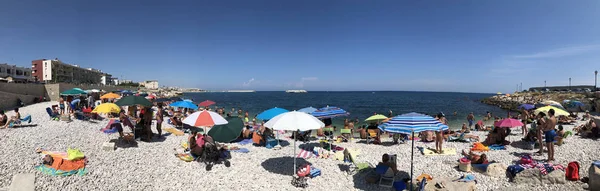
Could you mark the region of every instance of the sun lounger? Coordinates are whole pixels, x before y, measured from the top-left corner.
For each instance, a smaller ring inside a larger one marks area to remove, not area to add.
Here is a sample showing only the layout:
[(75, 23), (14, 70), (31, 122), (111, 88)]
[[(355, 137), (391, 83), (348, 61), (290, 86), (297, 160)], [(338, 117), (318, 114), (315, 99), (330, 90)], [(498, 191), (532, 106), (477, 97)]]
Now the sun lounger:
[(352, 152), (348, 149), (345, 149), (344, 152), (345, 158), (346, 158), (351, 162), (348, 173), (351, 174), (359, 173), (374, 169), (374, 166), (371, 164), (367, 162), (358, 163), (356, 160), (357, 159), (357, 155), (356, 152)]

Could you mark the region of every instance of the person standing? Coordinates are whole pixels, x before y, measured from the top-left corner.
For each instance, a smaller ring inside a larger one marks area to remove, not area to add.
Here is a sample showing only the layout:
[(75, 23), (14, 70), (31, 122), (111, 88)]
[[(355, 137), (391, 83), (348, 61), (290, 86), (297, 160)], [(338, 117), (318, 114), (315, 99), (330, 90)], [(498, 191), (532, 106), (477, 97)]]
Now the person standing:
[(164, 113), (163, 108), (161, 104), (159, 104), (157, 113), (156, 114), (156, 127), (158, 134), (159, 137), (162, 136), (162, 125)]
[(472, 112), (467, 116), (467, 120), (469, 125), (469, 129), (472, 130), (473, 130), (472, 128), (475, 118), (474, 113)]
[[(435, 132), (436, 136), (435, 142), (436, 144), (436, 149), (437, 153), (443, 153), (443, 140), (444, 142), (443, 130), (440, 128), (439, 130)], [(446, 125), (447, 125), (447, 121), (444, 114), (443, 113), (439, 113), (437, 116), (438, 121), (443, 124)]]
[(546, 146), (548, 150), (548, 162), (554, 161), (554, 141), (556, 136), (555, 127), (557, 123), (557, 120), (555, 116), (555, 110), (551, 108), (548, 112), (549, 116), (543, 131), (544, 131), (545, 139)]
[(539, 145), (540, 148), (538, 152), (535, 153), (541, 155), (543, 152), (544, 145), (543, 142), (544, 142), (542, 139), (542, 130), (544, 129), (547, 122), (547, 121), (545, 118), (545, 114), (541, 112), (537, 115), (537, 122), (536, 133), (537, 141)]
[(529, 117), (529, 112), (524, 108), (522, 108), (521, 118), (522, 120), (523, 125), (522, 127), (522, 131), (523, 137), (526, 137), (528, 132), (527, 125), (527, 124)]

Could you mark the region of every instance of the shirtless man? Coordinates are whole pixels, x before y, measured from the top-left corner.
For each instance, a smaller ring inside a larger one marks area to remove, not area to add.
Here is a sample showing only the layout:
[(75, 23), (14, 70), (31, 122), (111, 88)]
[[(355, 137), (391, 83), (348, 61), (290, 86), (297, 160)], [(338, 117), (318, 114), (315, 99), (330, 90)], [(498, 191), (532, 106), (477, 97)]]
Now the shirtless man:
[(523, 125), (522, 127), (522, 131), (523, 137), (526, 137), (528, 132), (527, 125), (527, 123), (529, 115), (528, 111), (524, 108), (522, 108), (521, 118), (522, 120)]
[(545, 114), (541, 112), (537, 115), (538, 124), (536, 130), (536, 135), (538, 143), (540, 148), (538, 152), (536, 153), (541, 155), (543, 152), (544, 145), (543, 143), (542, 136), (543, 130), (548, 120), (545, 119)]
[(548, 111), (549, 116), (548, 119), (545, 124), (543, 129), (545, 137), (546, 146), (548, 150), (548, 161), (554, 161), (554, 139), (556, 135), (555, 128), (557, 121), (556, 117), (554, 116), (555, 112), (553, 108)]
[(472, 111), (467, 117), (467, 120), (469, 124), (469, 126), (468, 126), (471, 131), (472, 129), (472, 125), (473, 127), (475, 117)]

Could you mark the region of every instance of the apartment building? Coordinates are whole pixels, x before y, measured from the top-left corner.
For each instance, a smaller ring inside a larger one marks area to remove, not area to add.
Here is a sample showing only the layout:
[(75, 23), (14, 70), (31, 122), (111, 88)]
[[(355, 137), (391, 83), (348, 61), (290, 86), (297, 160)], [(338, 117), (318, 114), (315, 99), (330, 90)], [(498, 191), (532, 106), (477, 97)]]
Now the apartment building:
[(24, 67), (20, 67), (15, 65), (10, 65), (6, 63), (2, 63), (4, 64), (0, 64), (0, 80), (10, 82), (20, 82), (24, 83), (29, 82), (33, 82), (34, 80), (32, 76), (32, 70), (28, 68)]
[(32, 61), (32, 70), (34, 78), (37, 81), (49, 82), (54, 83), (64, 83), (87, 84), (103, 84), (111, 80), (104, 80), (104, 83), (102, 83), (103, 76), (107, 76), (111, 77), (110, 74), (105, 73), (100, 70), (91, 68), (83, 68), (77, 65), (65, 63), (57, 59), (52, 60), (46, 59), (36, 60)]
[(150, 80), (142, 82), (139, 84), (142, 85), (146, 88), (149, 89), (158, 89), (159, 87), (158, 81), (156, 80)]

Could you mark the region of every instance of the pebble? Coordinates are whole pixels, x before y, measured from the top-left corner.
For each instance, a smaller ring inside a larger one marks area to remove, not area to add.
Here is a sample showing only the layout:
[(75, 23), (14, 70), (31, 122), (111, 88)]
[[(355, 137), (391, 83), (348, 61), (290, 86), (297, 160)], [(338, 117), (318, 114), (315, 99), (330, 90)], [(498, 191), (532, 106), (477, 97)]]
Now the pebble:
[[(36, 127), (0, 129), (0, 190), (9, 186), (13, 175), (20, 173), (36, 173), (36, 190), (199, 190), (300, 190), (290, 185), (291, 177), (281, 174), (292, 171), (293, 163), (289, 157), (294, 157), (292, 140), (285, 138), (290, 133), (278, 136), (292, 144), (278, 150), (274, 150), (246, 145), (231, 144), (243, 148), (248, 148), (251, 153), (232, 153), (231, 167), (227, 168), (222, 164), (216, 164), (211, 171), (206, 172), (204, 164), (182, 161), (173, 156), (173, 152), (187, 136), (167, 136), (163, 142), (138, 142), (138, 147), (118, 148), (114, 151), (102, 151), (102, 143), (117, 138), (118, 134), (106, 135), (99, 131), (107, 124), (108, 120), (91, 122), (75, 120), (69, 123), (50, 120), (44, 109), (55, 103), (46, 102), (32, 105), (21, 108), (22, 115), (31, 114)], [(306, 160), (322, 170), (322, 175), (309, 181), (309, 190), (380, 190), (376, 185), (365, 184), (364, 175), (348, 175), (340, 169), (349, 163), (328, 159), (311, 158)], [(43, 148), (54, 151), (65, 151), (69, 148), (78, 148), (88, 156), (87, 174), (83, 176), (55, 177), (42, 174), (35, 169), (33, 164), (41, 164), (41, 156), (35, 152), (35, 148)], [(426, 172), (434, 177), (458, 178), (466, 173), (456, 171), (457, 161), (461, 151), (470, 148), (471, 144), (444, 142), (444, 148), (456, 148), (458, 154), (447, 156), (423, 156), (415, 148), (414, 157), (414, 177)], [(361, 153), (357, 158), (357, 162), (368, 162), (376, 166), (384, 153), (397, 154), (398, 169), (410, 175), (410, 144), (390, 145), (391, 139), (384, 135), (383, 145), (356, 143), (357, 139), (350, 143), (336, 143), (336, 145), (347, 148), (358, 148)], [(565, 145), (555, 147), (557, 162), (566, 166), (569, 161), (579, 161), (581, 165), (580, 174), (584, 177), (592, 160), (600, 159), (600, 154), (597, 150), (598, 141), (572, 136), (565, 140)], [(583, 185), (573, 182), (562, 185), (518, 185), (508, 182), (508, 178), (496, 178), (477, 173), (473, 173), (478, 181), (477, 190), (501, 190), (507, 188), (516, 188), (511, 190), (581, 190)], [(487, 152), (488, 158), (509, 165), (519, 159), (518, 153), (532, 153), (533, 151), (507, 146), (507, 150)], [(434, 143), (415, 142), (415, 147), (435, 147)], [(523, 137), (515, 127), (516, 134), (509, 136), (509, 140), (516, 141)], [(486, 137), (484, 132), (472, 132), (483, 139)], [(535, 159), (543, 159), (547, 156), (534, 156)], [(571, 130), (574, 126), (566, 125), (566, 129)], [(7, 112), (7, 116), (12, 116), (13, 112)], [(305, 143), (297, 142), (298, 147)], [(314, 146), (318, 143), (308, 143)]]

